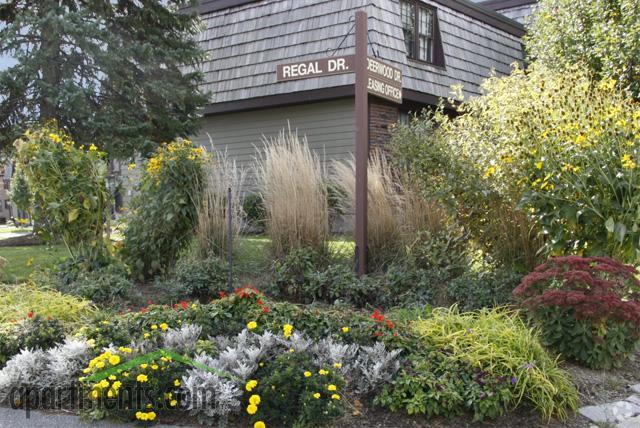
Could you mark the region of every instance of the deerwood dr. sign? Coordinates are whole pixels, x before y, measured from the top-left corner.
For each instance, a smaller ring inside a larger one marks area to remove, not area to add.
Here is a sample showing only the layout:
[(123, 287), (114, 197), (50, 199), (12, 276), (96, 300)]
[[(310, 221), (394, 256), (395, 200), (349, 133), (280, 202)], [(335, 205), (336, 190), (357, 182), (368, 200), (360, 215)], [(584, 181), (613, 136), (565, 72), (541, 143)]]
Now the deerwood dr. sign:
[[(355, 72), (355, 66), (356, 60), (354, 55), (331, 57), (277, 65), (277, 82), (283, 82), (308, 78), (340, 74), (351, 73)], [(372, 57), (367, 57), (367, 92), (396, 103), (402, 103), (402, 74), (401, 70)]]

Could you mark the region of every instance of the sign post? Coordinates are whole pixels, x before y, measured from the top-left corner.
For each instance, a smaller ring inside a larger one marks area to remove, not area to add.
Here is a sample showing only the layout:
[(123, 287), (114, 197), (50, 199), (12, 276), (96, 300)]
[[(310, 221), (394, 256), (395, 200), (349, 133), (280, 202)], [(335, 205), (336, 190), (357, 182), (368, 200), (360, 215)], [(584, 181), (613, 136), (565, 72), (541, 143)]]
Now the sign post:
[(282, 82), (338, 74), (355, 73), (356, 148), (356, 164), (355, 181), (356, 185), (355, 218), (355, 236), (356, 244), (355, 251), (356, 271), (359, 277), (367, 273), (368, 243), (368, 189), (367, 180), (369, 153), (369, 94), (376, 96), (395, 103), (402, 103), (402, 71), (375, 58), (368, 56), (368, 33), (367, 14), (363, 11), (357, 11), (355, 15), (355, 55), (316, 59), (277, 65), (277, 82)]
[(357, 11), (355, 17), (355, 55), (356, 59), (355, 82), (356, 137), (356, 160), (355, 183), (356, 190), (355, 201), (355, 244), (356, 272), (358, 276), (364, 275), (367, 271), (368, 241), (368, 188), (367, 183), (369, 148), (369, 118), (367, 64), (368, 51), (367, 44), (367, 34), (368, 30), (367, 15), (364, 11)]

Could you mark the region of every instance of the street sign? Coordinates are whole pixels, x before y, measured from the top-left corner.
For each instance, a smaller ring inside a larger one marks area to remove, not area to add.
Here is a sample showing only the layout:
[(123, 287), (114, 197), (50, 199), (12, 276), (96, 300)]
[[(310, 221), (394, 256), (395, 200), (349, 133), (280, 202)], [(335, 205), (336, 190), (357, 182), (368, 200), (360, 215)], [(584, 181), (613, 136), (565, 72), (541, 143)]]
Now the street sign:
[(313, 60), (304, 61), (287, 64), (281, 64), (277, 66), (277, 81), (282, 82), (301, 79), (331, 75), (350, 73), (354, 73), (355, 58), (353, 54), (348, 56), (330, 57)]
[(400, 104), (402, 103), (402, 73), (400, 69), (389, 65), (373, 57), (367, 57), (367, 92), (371, 94), (388, 100)]

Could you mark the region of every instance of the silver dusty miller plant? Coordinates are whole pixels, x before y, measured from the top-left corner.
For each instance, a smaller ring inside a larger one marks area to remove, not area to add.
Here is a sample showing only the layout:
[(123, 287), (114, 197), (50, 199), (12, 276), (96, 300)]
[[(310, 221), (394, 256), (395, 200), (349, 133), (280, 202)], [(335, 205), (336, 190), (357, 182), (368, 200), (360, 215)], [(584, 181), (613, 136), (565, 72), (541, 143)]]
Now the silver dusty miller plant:
[(163, 342), (165, 347), (178, 352), (183, 353), (187, 352), (188, 353), (195, 351), (197, 342), (202, 332), (202, 327), (194, 324), (185, 324), (179, 329), (170, 329), (164, 334)]
[(51, 392), (56, 391), (56, 400), (65, 400), (70, 392), (69, 390), (76, 382), (79, 375), (90, 359), (90, 347), (84, 340), (66, 339), (64, 343), (46, 351), (38, 349), (33, 350), (25, 349), (11, 358), (0, 372), (0, 403), (5, 402), (13, 390), (23, 388), (34, 390), (40, 390), (47, 389)]

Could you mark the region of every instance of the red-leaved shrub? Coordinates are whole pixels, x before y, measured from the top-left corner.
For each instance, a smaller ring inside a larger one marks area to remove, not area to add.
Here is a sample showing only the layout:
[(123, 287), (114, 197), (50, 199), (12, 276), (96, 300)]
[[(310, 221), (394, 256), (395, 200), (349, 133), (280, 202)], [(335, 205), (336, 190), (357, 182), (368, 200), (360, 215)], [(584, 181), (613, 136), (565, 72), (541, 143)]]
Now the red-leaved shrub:
[(594, 368), (611, 367), (622, 363), (622, 358), (633, 353), (640, 337), (640, 282), (637, 277), (639, 273), (635, 268), (606, 257), (589, 257), (567, 256), (550, 259), (523, 278), (522, 282), (513, 292), (514, 296), (528, 312), (534, 315), (542, 326), (547, 343), (565, 355), (585, 363)]

